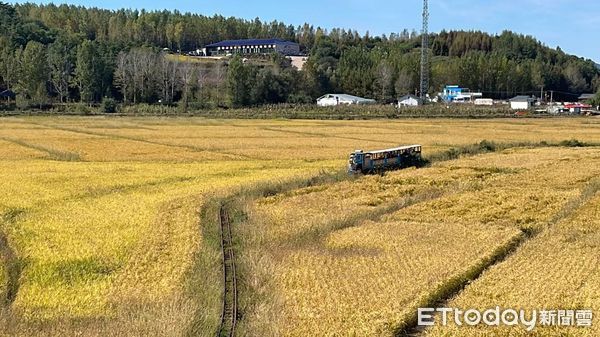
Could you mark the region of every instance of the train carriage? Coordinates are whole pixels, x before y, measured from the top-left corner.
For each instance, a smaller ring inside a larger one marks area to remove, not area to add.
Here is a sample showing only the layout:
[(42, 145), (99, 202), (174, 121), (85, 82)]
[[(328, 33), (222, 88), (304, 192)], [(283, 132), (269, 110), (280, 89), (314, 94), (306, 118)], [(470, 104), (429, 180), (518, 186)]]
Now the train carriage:
[(357, 150), (350, 155), (348, 169), (349, 173), (361, 173), (366, 174), (398, 169), (415, 165), (421, 160), (421, 145), (410, 145), (382, 150), (365, 152), (361, 150)]

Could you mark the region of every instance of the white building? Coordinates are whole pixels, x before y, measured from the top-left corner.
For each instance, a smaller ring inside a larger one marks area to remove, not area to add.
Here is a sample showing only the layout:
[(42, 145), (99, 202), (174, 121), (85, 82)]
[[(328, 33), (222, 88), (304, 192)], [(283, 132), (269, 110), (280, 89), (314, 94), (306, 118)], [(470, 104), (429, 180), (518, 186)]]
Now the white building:
[(377, 102), (372, 99), (368, 99), (350, 95), (346, 94), (327, 94), (317, 99), (317, 106), (329, 106), (346, 105), (350, 105), (357, 104), (359, 105), (374, 104)]
[(492, 99), (479, 98), (474, 101), (474, 105), (479, 106), (493, 106), (494, 104), (494, 103), (493, 99)]
[(414, 95), (406, 95), (398, 99), (398, 107), (415, 106), (419, 106), (423, 104), (423, 103), (422, 99)]
[(483, 97), (483, 94), (478, 92), (463, 92), (455, 97), (453, 101), (453, 102), (458, 103), (463, 103), (472, 102), (477, 99)]
[(510, 103), (511, 109), (516, 110), (526, 110), (531, 108), (535, 100), (534, 98), (527, 96), (517, 96), (510, 100)]

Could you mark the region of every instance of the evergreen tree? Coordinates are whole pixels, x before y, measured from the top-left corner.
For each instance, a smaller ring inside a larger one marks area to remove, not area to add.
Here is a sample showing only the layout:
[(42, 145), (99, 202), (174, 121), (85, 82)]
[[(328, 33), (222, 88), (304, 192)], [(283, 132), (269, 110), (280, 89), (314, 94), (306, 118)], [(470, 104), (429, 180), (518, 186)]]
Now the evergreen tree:
[(345, 92), (364, 97), (373, 97), (373, 86), (374, 79), (373, 62), (367, 50), (362, 47), (354, 47), (345, 51), (340, 59), (337, 71), (339, 78), (339, 82), (341, 87)]
[(227, 79), (229, 91), (231, 99), (231, 103), (233, 107), (240, 107), (250, 105), (250, 94), (249, 75), (249, 71), (243, 62), (240, 56), (236, 55), (229, 64), (228, 74)]

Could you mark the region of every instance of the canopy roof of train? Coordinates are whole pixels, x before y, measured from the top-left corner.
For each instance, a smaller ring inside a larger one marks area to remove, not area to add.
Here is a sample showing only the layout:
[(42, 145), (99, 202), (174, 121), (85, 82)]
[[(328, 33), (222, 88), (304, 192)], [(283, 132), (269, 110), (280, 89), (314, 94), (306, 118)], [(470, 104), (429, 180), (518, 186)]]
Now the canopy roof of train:
[(371, 151), (367, 151), (364, 153), (374, 154), (388, 152), (403, 150), (411, 149), (419, 147), (421, 147), (421, 145), (411, 145), (409, 146), (404, 146), (395, 148), (391, 148), (382, 150)]

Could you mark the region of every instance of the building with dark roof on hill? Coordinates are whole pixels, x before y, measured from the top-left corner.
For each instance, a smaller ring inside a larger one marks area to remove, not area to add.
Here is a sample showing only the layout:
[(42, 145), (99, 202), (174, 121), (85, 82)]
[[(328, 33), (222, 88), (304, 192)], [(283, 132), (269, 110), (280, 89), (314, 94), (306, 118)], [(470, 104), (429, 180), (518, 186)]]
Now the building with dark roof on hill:
[(276, 52), (285, 55), (291, 56), (300, 54), (300, 48), (298, 43), (287, 41), (280, 39), (246, 39), (244, 40), (229, 40), (207, 45), (204, 49), (204, 54), (207, 56), (222, 56), (232, 54), (268, 54)]

